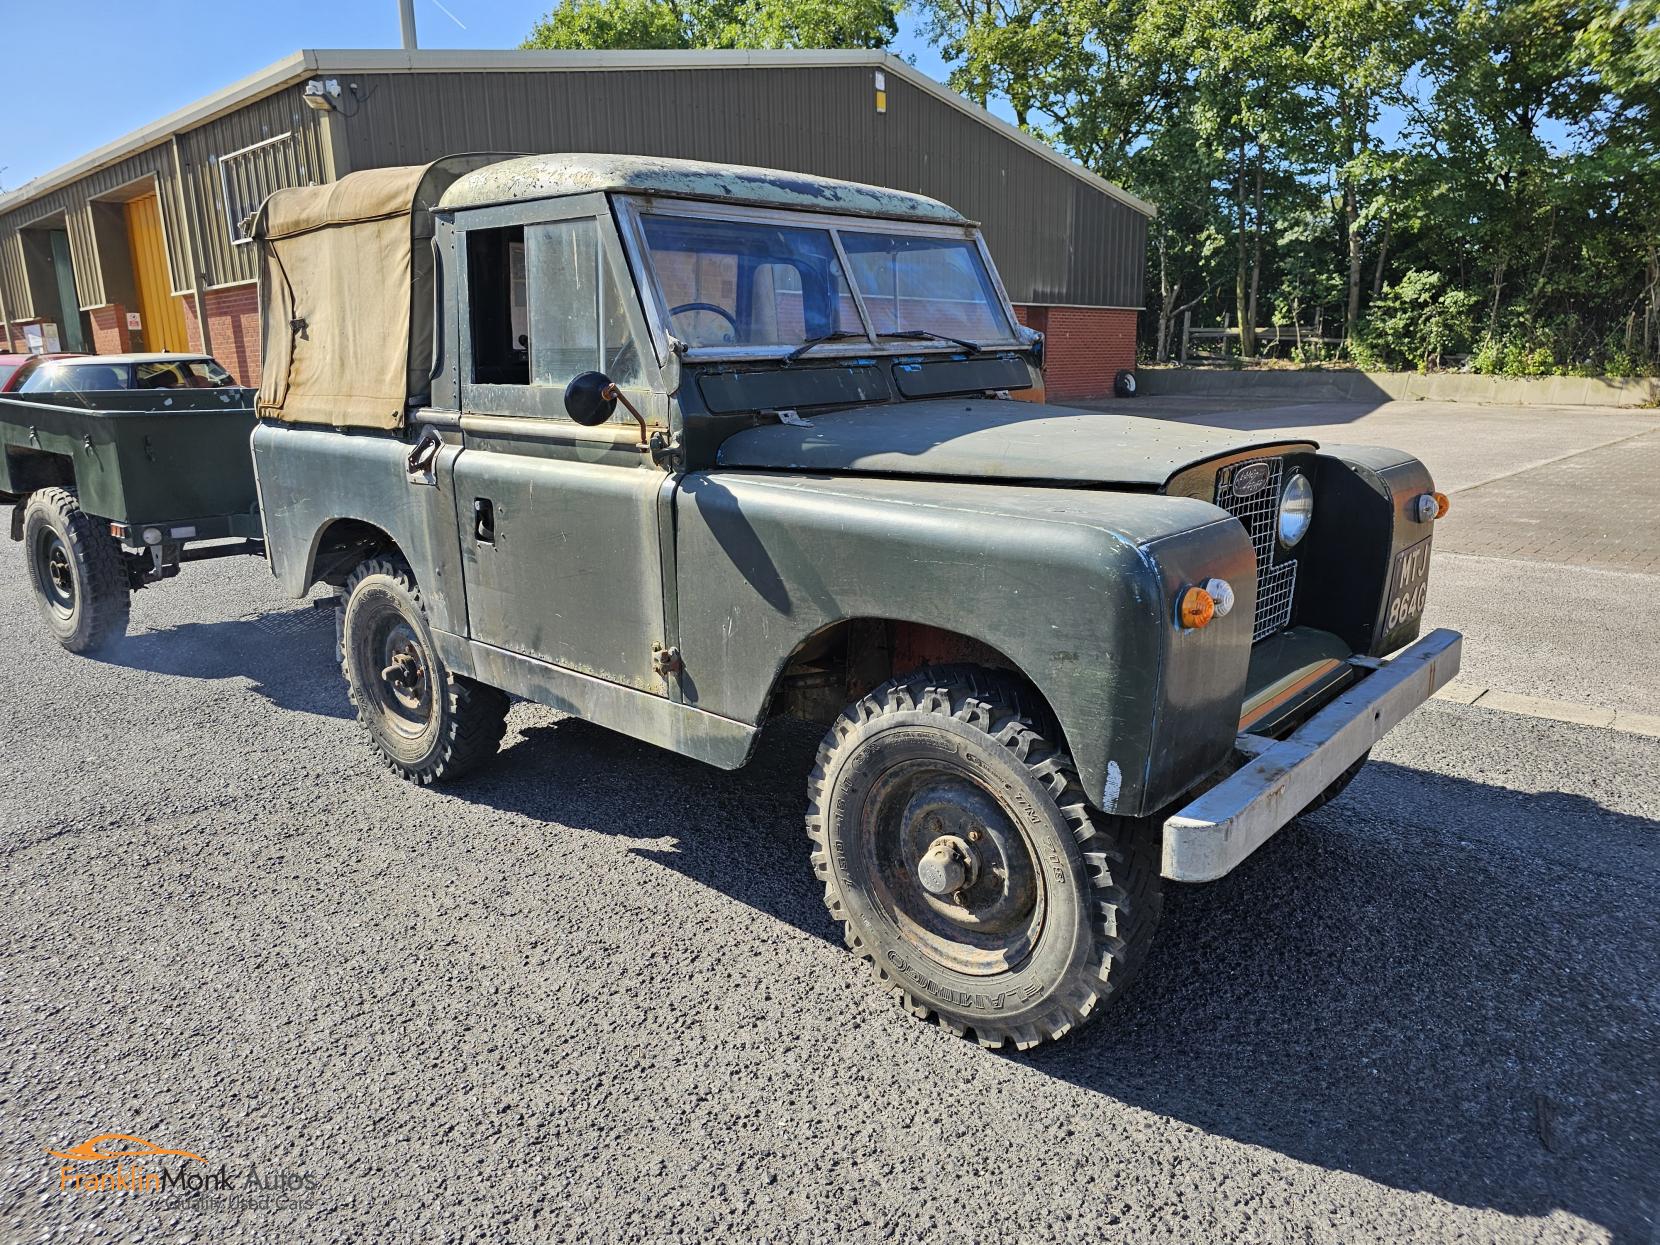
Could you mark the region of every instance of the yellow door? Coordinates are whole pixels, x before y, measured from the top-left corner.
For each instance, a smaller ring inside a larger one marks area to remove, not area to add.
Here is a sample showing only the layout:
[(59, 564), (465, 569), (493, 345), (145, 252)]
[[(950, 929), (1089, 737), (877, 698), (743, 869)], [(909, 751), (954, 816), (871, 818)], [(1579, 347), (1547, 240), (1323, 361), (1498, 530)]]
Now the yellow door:
[(145, 349), (152, 351), (185, 351), (190, 349), (182, 304), (172, 294), (161, 221), (158, 198), (153, 194), (128, 201), (125, 205), (125, 214)]

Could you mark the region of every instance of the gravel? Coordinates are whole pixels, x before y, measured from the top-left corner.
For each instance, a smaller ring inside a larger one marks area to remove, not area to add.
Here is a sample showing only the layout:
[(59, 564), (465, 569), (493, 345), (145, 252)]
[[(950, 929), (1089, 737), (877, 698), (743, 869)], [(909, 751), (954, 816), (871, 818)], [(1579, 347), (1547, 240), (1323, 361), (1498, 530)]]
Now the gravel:
[[(205, 564), (134, 598), (134, 635), (106, 661), (70, 657), (46, 639), (26, 590), (19, 547), (0, 543), (0, 674), (8, 688), (0, 819), (7, 891), (0, 927), (0, 1236), (7, 1240), (404, 1241), (764, 1239), (768, 1241), (1652, 1241), (1660, 1141), (1660, 741), (1434, 702), (1392, 735), (1343, 798), (1284, 832), (1225, 881), (1173, 891), (1154, 955), (1126, 998), (1081, 1035), (1029, 1057), (989, 1054), (905, 1017), (840, 946), (807, 864), (802, 788), (816, 732), (774, 728), (747, 770), (727, 775), (528, 704), (515, 706), (503, 755), (482, 775), (449, 791), (412, 790), (378, 767), (349, 717), (328, 615), (280, 598), (260, 561)], [(307, 1194), (252, 1208), (167, 1203), (156, 1195), (59, 1191), (57, 1150), (108, 1131), (203, 1155), (164, 1166), (310, 1177)]]

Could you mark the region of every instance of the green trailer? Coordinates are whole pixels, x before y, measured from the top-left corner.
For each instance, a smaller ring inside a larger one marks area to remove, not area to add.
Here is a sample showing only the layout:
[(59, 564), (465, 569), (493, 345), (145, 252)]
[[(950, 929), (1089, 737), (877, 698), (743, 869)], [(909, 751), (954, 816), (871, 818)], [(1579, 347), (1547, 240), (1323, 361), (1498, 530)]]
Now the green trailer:
[(31, 581), (46, 625), (67, 649), (93, 652), (124, 634), (131, 592), (178, 574), (185, 562), (265, 551), (249, 444), (255, 422), (254, 391), (238, 388), (11, 394), (0, 400), (0, 503), (12, 503), (11, 538), (25, 543)]

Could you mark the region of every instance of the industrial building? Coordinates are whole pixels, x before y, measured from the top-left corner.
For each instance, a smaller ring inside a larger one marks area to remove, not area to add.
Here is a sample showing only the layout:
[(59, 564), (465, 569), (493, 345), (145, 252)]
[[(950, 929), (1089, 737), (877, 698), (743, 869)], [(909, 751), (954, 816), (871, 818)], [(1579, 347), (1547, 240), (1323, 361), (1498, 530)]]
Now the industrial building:
[(331, 180), (358, 169), (425, 162), (450, 153), (582, 151), (648, 154), (767, 166), (883, 185), (938, 197), (981, 223), (1021, 319), (1048, 334), (1048, 393), (1061, 398), (1110, 393), (1115, 371), (1133, 366), (1137, 313), (1143, 302), (1146, 226), (1154, 207), (1077, 165), (892, 56), (878, 51), (595, 52), (304, 51), (0, 197), (0, 324), (14, 349), (209, 350), (247, 385), (259, 380), (255, 260), (243, 225), (270, 191)]

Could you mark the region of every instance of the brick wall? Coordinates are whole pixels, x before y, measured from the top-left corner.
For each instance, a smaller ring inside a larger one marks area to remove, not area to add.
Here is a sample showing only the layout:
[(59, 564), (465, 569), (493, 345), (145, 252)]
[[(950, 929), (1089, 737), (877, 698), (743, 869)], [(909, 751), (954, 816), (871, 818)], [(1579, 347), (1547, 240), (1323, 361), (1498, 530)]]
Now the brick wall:
[[(243, 386), (258, 387), (261, 377), (257, 285), (248, 284), (203, 291), (212, 354)], [(197, 318), (194, 300), (187, 297), (184, 302), (186, 326), (192, 350), (203, 350), (201, 327)]]
[(91, 352), (99, 354), (112, 354), (127, 353), (133, 349), (131, 336), (126, 323), (126, 308), (118, 304), (109, 304), (91, 310), (87, 313), (91, 334)]
[(1129, 309), (1032, 306), (1015, 306), (1020, 322), (1045, 334), (1045, 373), (1046, 397), (1057, 400), (1111, 396), (1114, 377), (1119, 370), (1135, 368), (1137, 313)]

